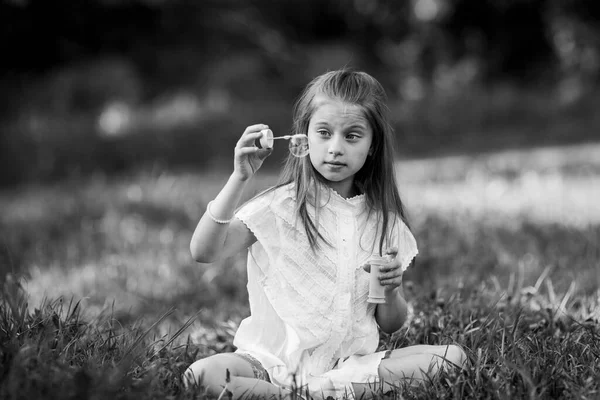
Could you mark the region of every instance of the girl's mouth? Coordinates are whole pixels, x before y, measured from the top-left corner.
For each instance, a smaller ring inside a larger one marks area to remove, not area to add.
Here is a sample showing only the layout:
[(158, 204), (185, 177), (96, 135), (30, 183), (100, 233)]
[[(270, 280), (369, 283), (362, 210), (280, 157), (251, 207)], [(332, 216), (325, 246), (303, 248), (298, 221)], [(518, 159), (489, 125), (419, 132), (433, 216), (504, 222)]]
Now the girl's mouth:
[(338, 172), (345, 168), (345, 164), (341, 163), (330, 162), (326, 162), (325, 164), (330, 171), (334, 172)]

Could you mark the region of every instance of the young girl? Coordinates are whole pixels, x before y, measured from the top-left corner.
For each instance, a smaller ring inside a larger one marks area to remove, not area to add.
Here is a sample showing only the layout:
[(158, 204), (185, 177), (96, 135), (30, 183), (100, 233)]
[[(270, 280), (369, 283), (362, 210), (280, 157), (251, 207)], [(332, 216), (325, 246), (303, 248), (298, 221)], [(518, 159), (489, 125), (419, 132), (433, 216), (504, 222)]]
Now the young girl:
[[(342, 70), (320, 75), (308, 85), (295, 106), (292, 133), (308, 135), (309, 155), (303, 159), (289, 155), (279, 184), (250, 200), (235, 212), (247, 182), (255, 174), (272, 150), (253, 146), (267, 125), (259, 124), (247, 127), (236, 145), (233, 172), (220, 193), (209, 204), (192, 237), (191, 253), (198, 262), (209, 263), (226, 258), (248, 248), (248, 287), (251, 316), (242, 321), (233, 341), (237, 352), (210, 356), (193, 363), (184, 374), (185, 385), (198, 384), (214, 395), (229, 391), (236, 399), (246, 395), (291, 396), (294, 386), (317, 397), (361, 397), (377, 387), (387, 391), (403, 380), (424, 381), (448, 365), (463, 366), (466, 360), (464, 352), (458, 346), (420, 346), (377, 352), (380, 329), (390, 334), (401, 328), (407, 317), (407, 305), (402, 292), (402, 275), (418, 252), (415, 240), (408, 226), (394, 175), (393, 133), (387, 118), (384, 89), (367, 73)], [(377, 276), (385, 289), (385, 304), (367, 303), (371, 257), (387, 255), (393, 259)]]

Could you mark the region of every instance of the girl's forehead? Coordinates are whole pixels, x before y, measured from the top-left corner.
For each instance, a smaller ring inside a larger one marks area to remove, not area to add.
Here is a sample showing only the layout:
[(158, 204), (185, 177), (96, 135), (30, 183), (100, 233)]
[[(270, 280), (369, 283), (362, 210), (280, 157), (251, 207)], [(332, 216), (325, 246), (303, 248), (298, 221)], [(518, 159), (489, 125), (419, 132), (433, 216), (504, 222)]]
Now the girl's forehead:
[(329, 97), (325, 95), (319, 94), (313, 98), (312, 102), (313, 108), (312, 116), (324, 114), (336, 114), (340, 116), (356, 118), (366, 120), (366, 116), (364, 108), (361, 105)]

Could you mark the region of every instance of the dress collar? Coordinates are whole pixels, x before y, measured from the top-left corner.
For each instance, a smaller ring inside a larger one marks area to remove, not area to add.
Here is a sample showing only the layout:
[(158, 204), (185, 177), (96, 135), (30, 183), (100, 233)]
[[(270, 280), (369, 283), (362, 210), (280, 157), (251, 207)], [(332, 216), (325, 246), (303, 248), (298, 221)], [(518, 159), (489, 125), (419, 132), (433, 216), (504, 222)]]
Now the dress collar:
[[(332, 206), (338, 210), (342, 210), (351, 211), (355, 213), (359, 213), (363, 210), (366, 203), (366, 197), (364, 193), (348, 198), (347, 199), (343, 197), (336, 191), (324, 183), (319, 182), (318, 184), (320, 191), (320, 204), (322, 208), (328, 205)], [(290, 183), (287, 189), (290, 196), (295, 199), (295, 193), (294, 184)], [(314, 186), (311, 185), (312, 189), (311, 192), (314, 197)]]
[(336, 191), (330, 187), (320, 182), (321, 198), (321, 205), (324, 206), (329, 203), (339, 209), (351, 210), (356, 211), (361, 209), (365, 202), (365, 197), (364, 193), (359, 194), (349, 198), (344, 198)]

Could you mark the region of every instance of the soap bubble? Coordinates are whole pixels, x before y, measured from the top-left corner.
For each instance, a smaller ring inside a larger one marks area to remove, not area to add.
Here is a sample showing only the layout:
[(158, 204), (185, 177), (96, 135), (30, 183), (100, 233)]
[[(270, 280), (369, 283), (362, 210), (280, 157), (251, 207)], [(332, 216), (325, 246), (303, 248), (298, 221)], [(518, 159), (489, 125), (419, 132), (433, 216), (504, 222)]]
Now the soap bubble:
[(289, 150), (292, 155), (296, 157), (303, 157), (307, 156), (309, 152), (309, 148), (308, 139), (307, 135), (302, 134), (298, 134), (292, 136), (289, 141)]

